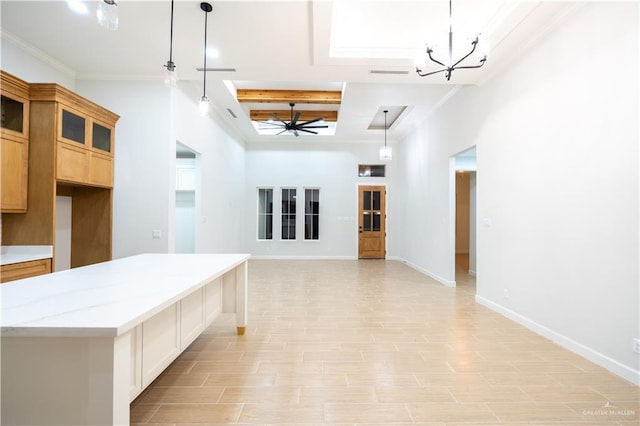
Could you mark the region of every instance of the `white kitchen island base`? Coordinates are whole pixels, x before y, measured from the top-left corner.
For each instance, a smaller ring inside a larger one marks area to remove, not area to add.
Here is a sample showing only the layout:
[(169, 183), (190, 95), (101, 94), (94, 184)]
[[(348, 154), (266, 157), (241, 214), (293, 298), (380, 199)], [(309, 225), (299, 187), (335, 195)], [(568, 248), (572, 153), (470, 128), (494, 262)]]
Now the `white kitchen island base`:
[(243, 334), (247, 321), (247, 255), (138, 255), (137, 256), (9, 283), (2, 286), (1, 419), (2, 425), (129, 425), (129, 404), (145, 388), (222, 312), (236, 312), (237, 334)]

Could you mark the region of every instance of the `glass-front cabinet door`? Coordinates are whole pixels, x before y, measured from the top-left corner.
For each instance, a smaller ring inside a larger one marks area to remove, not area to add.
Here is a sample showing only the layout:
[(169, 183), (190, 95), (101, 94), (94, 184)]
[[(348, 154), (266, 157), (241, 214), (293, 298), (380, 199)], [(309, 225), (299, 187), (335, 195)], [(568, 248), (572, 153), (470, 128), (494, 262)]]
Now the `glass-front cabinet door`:
[(28, 124), (28, 101), (25, 100), (18, 97), (9, 96), (5, 94), (1, 94), (1, 113), (0, 126), (4, 132), (8, 132), (17, 136), (25, 138), (27, 137)]
[(60, 134), (59, 136), (61, 140), (73, 142), (81, 144), (85, 144), (86, 138), (87, 122), (87, 118), (79, 113), (73, 112), (61, 106), (60, 109), (61, 120), (60, 127)]
[(23, 133), (24, 125), (24, 103), (3, 95), (1, 97), (1, 119), (0, 124), (2, 128), (19, 133)]
[(60, 121), (59, 140), (66, 142), (71, 142), (84, 145), (88, 148), (92, 148), (100, 151), (104, 153), (112, 153), (113, 145), (113, 128), (79, 112), (73, 110), (65, 106), (60, 106)]
[(92, 133), (92, 147), (106, 152), (111, 152), (112, 146), (112, 133), (111, 129), (100, 124), (96, 122), (93, 122)]

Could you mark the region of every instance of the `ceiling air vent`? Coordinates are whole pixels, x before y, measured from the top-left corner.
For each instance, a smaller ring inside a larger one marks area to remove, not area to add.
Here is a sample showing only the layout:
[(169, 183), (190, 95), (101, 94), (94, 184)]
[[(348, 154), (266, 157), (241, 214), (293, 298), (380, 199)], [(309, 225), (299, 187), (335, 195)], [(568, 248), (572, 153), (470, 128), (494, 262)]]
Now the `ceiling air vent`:
[[(234, 68), (213, 68), (207, 67), (206, 70), (208, 72), (236, 72), (236, 69)], [(205, 70), (205, 69), (201, 67), (197, 67), (196, 70), (201, 72)]]
[(405, 75), (409, 74), (409, 71), (397, 70), (370, 70), (371, 75), (372, 74), (377, 74), (396, 75)]

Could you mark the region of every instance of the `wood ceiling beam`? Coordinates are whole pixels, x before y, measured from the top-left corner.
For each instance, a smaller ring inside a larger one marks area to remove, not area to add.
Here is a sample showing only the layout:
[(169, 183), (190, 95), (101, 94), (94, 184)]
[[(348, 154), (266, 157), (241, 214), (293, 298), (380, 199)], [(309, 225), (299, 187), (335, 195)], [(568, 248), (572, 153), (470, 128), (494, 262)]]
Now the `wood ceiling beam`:
[(341, 104), (341, 91), (294, 90), (272, 90), (250, 89), (237, 89), (237, 99), (239, 102), (268, 103), (288, 103), (325, 104)]
[[(338, 111), (327, 111), (305, 110), (298, 110), (294, 109), (294, 114), (300, 112), (299, 122), (312, 120), (321, 116), (325, 122), (337, 122)], [(250, 119), (253, 121), (265, 121), (274, 120), (271, 114), (275, 114), (283, 120), (288, 122), (291, 118), (291, 110), (250, 110)]]

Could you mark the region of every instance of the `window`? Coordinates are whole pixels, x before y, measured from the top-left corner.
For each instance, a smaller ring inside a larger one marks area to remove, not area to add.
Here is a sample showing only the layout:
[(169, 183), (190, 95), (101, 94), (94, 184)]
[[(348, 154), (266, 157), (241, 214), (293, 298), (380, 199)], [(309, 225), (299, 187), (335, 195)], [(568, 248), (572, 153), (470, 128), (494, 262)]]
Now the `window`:
[(385, 165), (359, 165), (358, 174), (359, 177), (385, 177)]
[(305, 240), (319, 240), (319, 189), (305, 189), (305, 219), (304, 223), (305, 229)]
[(258, 240), (272, 240), (273, 218), (273, 189), (262, 189), (258, 189)]
[(296, 240), (296, 188), (282, 188), (282, 208), (281, 213), (282, 231), (281, 236), (282, 240)]

